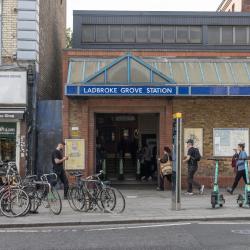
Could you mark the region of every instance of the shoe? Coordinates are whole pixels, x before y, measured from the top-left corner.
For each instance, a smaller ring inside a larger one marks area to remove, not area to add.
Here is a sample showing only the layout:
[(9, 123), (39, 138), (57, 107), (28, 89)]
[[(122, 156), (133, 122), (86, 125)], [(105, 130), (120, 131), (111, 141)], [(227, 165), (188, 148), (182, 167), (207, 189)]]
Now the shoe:
[(227, 188), (227, 192), (231, 194), (232, 196), (233, 194), (233, 190), (231, 188)]
[(148, 179), (150, 182), (152, 179), (151, 175)]
[(189, 196), (193, 195), (193, 192), (186, 192), (185, 195), (191, 195)]
[(142, 178), (141, 176), (141, 181), (145, 180), (146, 177), (144, 175)]
[(202, 185), (199, 191), (200, 194), (202, 195), (204, 192), (204, 187), (206, 186)]

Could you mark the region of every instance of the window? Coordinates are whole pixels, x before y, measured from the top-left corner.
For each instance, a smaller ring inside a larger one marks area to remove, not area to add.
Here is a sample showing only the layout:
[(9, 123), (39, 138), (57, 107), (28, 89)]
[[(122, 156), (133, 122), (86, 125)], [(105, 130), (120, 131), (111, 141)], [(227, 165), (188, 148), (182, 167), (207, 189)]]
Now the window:
[(220, 44), (220, 27), (218, 26), (209, 26), (208, 29), (208, 43), (209, 45)]
[(82, 42), (95, 42), (95, 26), (93, 25), (83, 25), (82, 28)]
[(135, 83), (139, 83), (148, 82), (150, 81), (150, 72), (146, 67), (139, 63), (134, 60), (131, 60), (131, 81)]
[(171, 26), (164, 26), (163, 29), (163, 43), (174, 43), (175, 41), (175, 27)]
[(108, 42), (108, 26), (106, 25), (97, 25), (96, 28), (96, 42)]
[(150, 26), (150, 42), (155, 43), (161, 43), (162, 41), (162, 39), (161, 26)]
[(107, 82), (110, 83), (127, 83), (128, 81), (128, 75), (127, 70), (128, 72), (127, 62), (128, 61), (124, 60), (111, 67), (108, 71), (108, 77)]
[(135, 42), (135, 33), (136, 35), (135, 29), (136, 27), (132, 25), (125, 25), (127, 26), (123, 26), (123, 42)]
[(121, 36), (121, 26), (119, 25), (110, 25), (110, 36), (109, 38), (110, 42), (120, 42), (122, 41)]
[(188, 43), (189, 38), (188, 31), (188, 26), (177, 26), (176, 29), (176, 42), (179, 43)]
[(202, 41), (202, 28), (198, 26), (190, 26), (189, 32), (190, 42), (193, 43), (201, 43)]
[(233, 27), (231, 26), (223, 26), (222, 29), (222, 44), (233, 44)]
[(238, 44), (246, 44), (247, 42), (247, 27), (241, 26), (236, 26), (235, 29), (235, 43)]

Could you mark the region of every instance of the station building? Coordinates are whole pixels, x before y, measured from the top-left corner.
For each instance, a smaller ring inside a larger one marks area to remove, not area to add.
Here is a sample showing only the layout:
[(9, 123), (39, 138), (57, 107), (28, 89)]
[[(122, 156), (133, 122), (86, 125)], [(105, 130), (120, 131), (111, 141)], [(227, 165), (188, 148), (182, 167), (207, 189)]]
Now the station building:
[[(231, 162), (233, 150), (239, 142), (244, 142), (249, 154), (250, 100), (250, 15), (245, 13), (201, 12), (121, 12), (99, 11), (74, 11), (73, 48), (64, 51), (63, 62), (63, 134), (65, 139), (83, 139), (85, 148), (83, 161), (79, 168), (88, 175), (95, 172), (98, 164), (98, 147), (105, 149), (105, 170), (108, 178), (120, 180), (134, 180), (139, 173), (136, 162), (138, 149), (147, 143), (155, 153), (157, 158), (162, 156), (164, 146), (172, 147), (173, 114), (180, 111), (183, 115), (183, 154), (185, 154), (185, 139), (193, 138), (202, 155), (197, 178), (209, 188), (212, 181), (214, 163), (206, 159), (213, 156), (224, 158), (220, 165), (220, 181), (222, 186), (230, 185), (234, 177)], [(183, 178), (186, 178), (186, 166), (183, 164)]]

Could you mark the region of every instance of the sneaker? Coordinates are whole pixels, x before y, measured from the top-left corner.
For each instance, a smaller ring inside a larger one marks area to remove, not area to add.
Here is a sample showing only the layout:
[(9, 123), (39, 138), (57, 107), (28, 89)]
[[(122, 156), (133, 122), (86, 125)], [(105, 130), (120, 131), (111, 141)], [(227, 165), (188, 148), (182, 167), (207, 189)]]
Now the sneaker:
[(199, 191), (200, 194), (202, 195), (204, 192), (204, 187), (206, 186), (202, 185)]
[(141, 181), (145, 180), (146, 178), (147, 177), (143, 176), (141, 177)]
[(193, 192), (186, 192), (185, 195), (191, 195), (189, 196), (193, 195)]
[(150, 182), (152, 179), (151, 175), (148, 179)]
[(231, 188), (227, 188), (227, 192), (231, 194), (232, 196), (233, 192)]

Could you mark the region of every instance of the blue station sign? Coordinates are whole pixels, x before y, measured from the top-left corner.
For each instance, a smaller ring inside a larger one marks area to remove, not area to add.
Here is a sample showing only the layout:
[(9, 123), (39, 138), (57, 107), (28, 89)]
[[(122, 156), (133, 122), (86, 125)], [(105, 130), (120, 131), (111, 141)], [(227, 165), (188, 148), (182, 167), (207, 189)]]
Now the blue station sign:
[(240, 86), (234, 87), (236, 86), (182, 86), (178, 85), (144, 86), (139, 86), (101, 85), (92, 85), (68, 84), (65, 88), (65, 95), (68, 96), (250, 96), (250, 87)]

